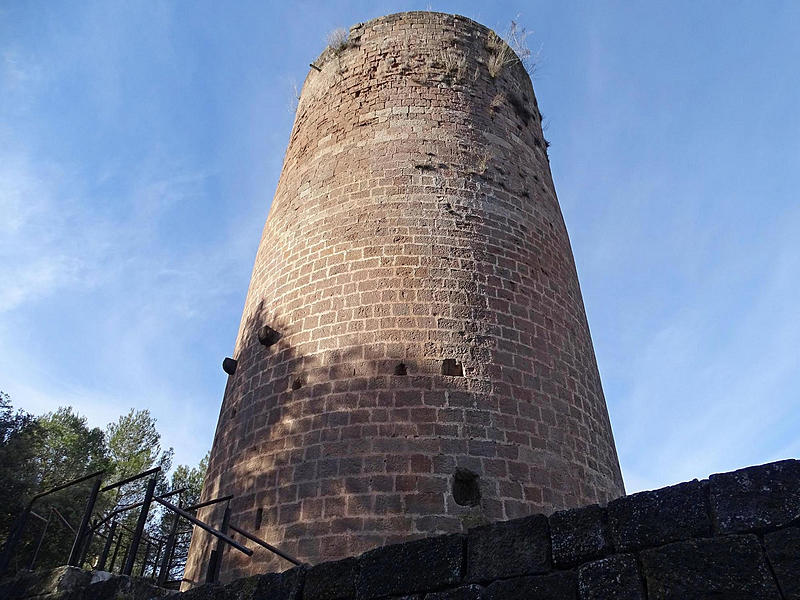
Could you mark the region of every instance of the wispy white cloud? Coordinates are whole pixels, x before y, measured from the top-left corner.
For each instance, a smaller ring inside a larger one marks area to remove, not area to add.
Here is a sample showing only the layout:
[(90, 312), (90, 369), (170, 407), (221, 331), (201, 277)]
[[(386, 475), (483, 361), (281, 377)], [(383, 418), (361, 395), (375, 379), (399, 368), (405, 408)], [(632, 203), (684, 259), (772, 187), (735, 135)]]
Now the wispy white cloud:
[[(795, 233), (800, 227), (800, 213), (796, 211), (785, 216), (751, 252), (758, 253), (754, 260), (744, 261), (740, 271), (728, 264), (725, 274), (706, 278), (707, 289), (695, 292), (692, 304), (675, 310), (652, 336), (641, 330), (641, 353), (628, 364), (612, 367), (621, 374), (627, 368), (627, 380), (632, 383), (629, 394), (615, 399), (615, 415), (623, 467), (630, 488), (651, 488), (775, 458), (787, 458), (800, 449), (797, 443), (780, 442), (782, 430), (800, 430), (800, 397), (796, 391), (800, 382), (800, 325), (794, 300), (800, 293), (800, 255), (797, 251)], [(724, 298), (725, 314), (719, 315)]]
[(16, 49), (6, 49), (2, 54), (0, 61), (0, 71), (5, 93), (30, 93), (30, 89), (41, 83), (43, 79), (44, 70), (41, 65), (24, 56)]
[(35, 173), (30, 164), (24, 157), (0, 156), (0, 214), (5, 215), (0, 221), (0, 281), (4, 282), (0, 289), (0, 313), (13, 309), (25, 303), (50, 295), (62, 286), (79, 281), (82, 261), (79, 256), (71, 255), (59, 241), (64, 227), (54, 202), (53, 188), (59, 184), (60, 177), (56, 169), (43, 169), (46, 173)]
[[(328, 7), (299, 22), (283, 4), (200, 5), (95, 3), (81, 8), (50, 3), (28, 13), (24, 2), (0, 7), (0, 185), (0, 389), (11, 391), (17, 404), (39, 413), (69, 402), (99, 425), (132, 406), (151, 409), (161, 422), (166, 441), (198, 460), (209, 445), (224, 383), (218, 361), (232, 346), (255, 248), (288, 136), (282, 91), (287, 77), (303, 78), (310, 52), (333, 26), (388, 12), (379, 6)], [(783, 19), (756, 21), (732, 38), (724, 27), (698, 39), (685, 24), (705, 10), (699, 5), (690, 11), (546, 10), (536, 30), (548, 49), (549, 74), (535, 82), (541, 108), (551, 121), (553, 169), (574, 247), (628, 489), (652, 487), (800, 452), (798, 408), (798, 324), (793, 299), (798, 297), (798, 214), (793, 211), (797, 186), (797, 85), (793, 79), (771, 77), (769, 68), (794, 42)], [(457, 8), (489, 24), (502, 24), (519, 10), (496, 11), (476, 4)], [(741, 10), (709, 21), (730, 26)], [(14, 19), (28, 26), (8, 29)]]
[[(141, 172), (130, 186), (119, 190), (120, 197), (90, 195), (94, 182), (81, 181), (66, 165), (55, 166), (26, 157), (27, 150), (21, 149), (14, 157), (0, 161), (0, 213), (11, 216), (0, 223), (0, 365), (0, 389), (11, 393), (18, 406), (35, 413), (49, 412), (62, 405), (72, 405), (96, 426), (102, 426), (131, 407), (148, 408), (161, 420), (165, 444), (176, 446), (178, 461), (191, 462), (203, 456), (209, 445), (222, 388), (208, 384), (208, 374), (193, 382), (199, 367), (216, 373), (219, 364), (199, 366), (194, 348), (205, 322), (232, 295), (231, 272), (252, 257), (236, 236), (223, 236), (211, 241), (198, 240), (196, 245), (174, 247), (164, 243), (164, 218), (171, 211), (188, 214), (205, 193), (206, 174), (173, 172), (165, 161), (152, 160), (160, 168)], [(83, 359), (61, 355), (66, 347), (83, 354)], [(50, 329), (35, 320), (43, 317), (59, 329)], [(41, 336), (51, 336), (56, 344), (49, 347)], [(110, 212), (101, 207), (110, 201), (116, 208)], [(63, 341), (75, 331), (82, 338)]]

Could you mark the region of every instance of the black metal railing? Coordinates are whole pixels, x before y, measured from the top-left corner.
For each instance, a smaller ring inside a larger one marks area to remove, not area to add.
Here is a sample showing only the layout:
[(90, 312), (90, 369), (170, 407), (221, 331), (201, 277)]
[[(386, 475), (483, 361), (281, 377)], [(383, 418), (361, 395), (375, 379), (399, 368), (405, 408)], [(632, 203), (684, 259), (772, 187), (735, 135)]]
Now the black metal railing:
[[(187, 490), (183, 488), (159, 495), (155, 494), (160, 468), (156, 467), (104, 486), (102, 480), (103, 471), (98, 471), (60, 485), (35, 495), (18, 516), (0, 555), (0, 576), (5, 575), (18, 549), (31, 516), (44, 522), (27, 568), (33, 571), (54, 517), (75, 535), (66, 564), (80, 568), (86, 563), (93, 541), (98, 540), (102, 548), (96, 555), (95, 569), (114, 572), (119, 559), (121, 564), (120, 573), (132, 576), (142, 548), (145, 552), (139, 564), (138, 576), (153, 579), (159, 586), (167, 585), (172, 567), (181, 518), (209, 533), (217, 539), (216, 547), (211, 551), (206, 570), (206, 582), (218, 582), (225, 546), (249, 556), (255, 552), (232, 537), (233, 532), (296, 565), (302, 564), (297, 559), (254, 535), (232, 524), (230, 504), (234, 496), (228, 495), (212, 499), (186, 507), (181, 506), (180, 494)], [(94, 478), (79, 525), (76, 529), (55, 506), (49, 506), (46, 517), (32, 511), (35, 503), (44, 497), (87, 481)], [(100, 495), (148, 477), (143, 499), (133, 503), (115, 508), (102, 517), (92, 520)], [(167, 537), (147, 533), (146, 525), (154, 502), (173, 515)], [(219, 529), (193, 515), (196, 510), (225, 502), (225, 507)], [(120, 520), (121, 515), (138, 508), (139, 512), (134, 528), (129, 527)], [(166, 499), (178, 495), (178, 505)]]
[[(38, 500), (49, 495), (76, 485), (93, 478), (98, 478), (106, 471), (100, 470), (57, 486), (45, 491), (34, 495), (15, 521), (0, 557), (0, 576), (5, 574), (25, 530), (34, 505)], [(61, 517), (65, 522), (67, 521)], [(72, 527), (67, 523), (70, 528)]]

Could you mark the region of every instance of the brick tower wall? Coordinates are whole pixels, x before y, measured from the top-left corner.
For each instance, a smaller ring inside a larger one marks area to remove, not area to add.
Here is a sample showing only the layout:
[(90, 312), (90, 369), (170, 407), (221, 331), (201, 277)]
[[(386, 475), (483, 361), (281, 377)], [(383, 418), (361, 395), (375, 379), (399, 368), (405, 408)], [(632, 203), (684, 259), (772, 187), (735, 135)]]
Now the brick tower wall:
[[(202, 497), (234, 494), (231, 522), (311, 564), (357, 554), (374, 547), (438, 533), (459, 532), (480, 523), (608, 501), (625, 493), (568, 237), (553, 186), (539, 112), (528, 74), (488, 29), (464, 17), (428, 12), (389, 15), (352, 28), (347, 46), (325, 50), (305, 81), (280, 179), (258, 251), (235, 349), (236, 371), (228, 379)], [(233, 549), (224, 549), (221, 579), (285, 568), (291, 565), (260, 549), (250, 559)], [(196, 529), (185, 574), (189, 581), (202, 581), (213, 539)], [(219, 508), (200, 511), (200, 517), (219, 524)], [(264, 325), (281, 334), (278, 341), (264, 339)]]

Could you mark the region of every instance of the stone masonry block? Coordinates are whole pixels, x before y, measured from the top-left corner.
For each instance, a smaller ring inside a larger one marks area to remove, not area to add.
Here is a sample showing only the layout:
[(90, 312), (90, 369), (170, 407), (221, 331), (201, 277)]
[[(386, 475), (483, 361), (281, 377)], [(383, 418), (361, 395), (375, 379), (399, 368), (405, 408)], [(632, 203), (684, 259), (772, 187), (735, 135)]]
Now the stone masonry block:
[(303, 590), (303, 600), (342, 600), (355, 598), (355, 586), (358, 567), (358, 561), (354, 557), (339, 561), (322, 563), (312, 567), (307, 571)]
[(64, 566), (45, 571), (23, 572), (0, 582), (0, 597), (9, 600), (20, 600), (26, 598), (51, 594), (69, 594), (81, 589), (88, 585), (91, 579), (91, 573), (75, 567)]
[(301, 566), (279, 573), (269, 573), (262, 575), (256, 575), (236, 580), (225, 586), (226, 600), (261, 600), (267, 598), (271, 600), (299, 600), (303, 584), (306, 568)]
[(755, 535), (742, 535), (684, 541), (645, 551), (640, 554), (647, 587), (649, 600), (685, 600), (695, 598), (723, 598), (727, 600), (774, 600), (780, 597), (768, 567), (758, 539)]
[(483, 582), (506, 577), (544, 573), (550, 570), (550, 538), (547, 519), (544, 515), (535, 515), (521, 519), (496, 523), (472, 529), (468, 532), (467, 545), (467, 579), (471, 582)]
[(553, 561), (556, 566), (568, 566), (578, 564), (590, 560), (600, 558), (610, 553), (612, 548), (608, 531), (606, 510), (598, 505), (592, 505), (587, 507), (556, 512), (549, 517), (549, 523), (551, 538)]
[(425, 596), (425, 600), (481, 600), (484, 596), (484, 588), (478, 585), (471, 584), (445, 591), (426, 594)]
[(800, 460), (785, 460), (763, 465), (750, 467), (727, 473), (712, 475), (710, 479), (710, 500), (715, 530), (721, 533), (735, 533), (780, 527), (800, 518)]
[(80, 595), (75, 594), (72, 598), (80, 598), (80, 600), (154, 600), (170, 595), (169, 591), (156, 586), (150, 581), (137, 577), (107, 574), (109, 577), (97, 578), (95, 573), (91, 584), (84, 588)]
[(574, 571), (564, 571), (538, 576), (530, 576), (520, 577), (498, 581), (488, 586), (485, 596), (486, 600), (577, 600), (577, 579)]
[(622, 554), (613, 556), (586, 564), (578, 570), (578, 587), (581, 600), (604, 600), (608, 599), (621, 600), (646, 600), (638, 565), (635, 555), (629, 554)]
[(357, 598), (365, 600), (386, 596), (409, 594), (454, 585), (462, 580), (462, 570), (464, 537), (460, 535), (447, 535), (413, 541), (374, 549), (360, 556), (356, 587)]
[(767, 556), (785, 600), (800, 600), (800, 527), (792, 527), (765, 535), (764, 539)]
[(706, 510), (704, 483), (694, 480), (689, 482), (652, 491), (643, 492), (620, 498), (610, 503), (607, 508), (612, 541), (617, 551), (627, 551), (660, 545), (671, 542), (711, 534), (711, 522)]
[(228, 600), (227, 592), (224, 586), (219, 584), (203, 584), (183, 592), (179, 596), (180, 600)]

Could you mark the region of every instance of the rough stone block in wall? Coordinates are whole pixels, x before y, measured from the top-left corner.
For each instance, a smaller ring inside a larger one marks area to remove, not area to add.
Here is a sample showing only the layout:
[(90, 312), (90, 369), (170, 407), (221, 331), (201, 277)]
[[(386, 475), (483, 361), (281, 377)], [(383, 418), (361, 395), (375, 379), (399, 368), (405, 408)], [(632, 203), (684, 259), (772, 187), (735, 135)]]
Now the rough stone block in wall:
[(77, 589), (85, 588), (91, 580), (91, 574), (71, 566), (63, 566), (48, 571), (22, 572), (13, 577), (5, 579), (0, 581), (0, 597), (9, 600), (21, 600), (34, 597), (45, 597), (49, 595), (70, 595)]
[(540, 600), (578, 600), (575, 571), (564, 571), (545, 575), (520, 577), (497, 581), (487, 587), (485, 597), (489, 600), (529, 600), (533, 598)]
[[(231, 522), (311, 564), (358, 554), (382, 545), (439, 533), (463, 532), (476, 524), (610, 501), (624, 491), (570, 245), (554, 189), (534, 89), (521, 63), (510, 60), (496, 71), (498, 46), (488, 29), (464, 17), (428, 12), (390, 15), (352, 27), (347, 45), (322, 52), (304, 84), (281, 174), (257, 254), (234, 353), (236, 368), (228, 377), (202, 499), (233, 493)], [(222, 580), (289, 566), (261, 548), (250, 559), (226, 547), (222, 556)], [(186, 576), (190, 583), (202, 581), (213, 539), (199, 530), (192, 541)], [(199, 517), (219, 525), (219, 507), (201, 510)]]
[(784, 600), (800, 600), (800, 527), (791, 527), (786, 529), (770, 533), (764, 536), (765, 546), (768, 559), (783, 595)]
[(607, 517), (606, 509), (596, 505), (556, 512), (550, 516), (549, 522), (552, 544), (552, 550), (553, 562), (560, 567), (573, 565), (589, 560), (602, 557), (611, 552), (612, 546), (608, 532)]
[(358, 572), (358, 562), (354, 557), (341, 560), (323, 563), (312, 567), (307, 571), (303, 591), (303, 600), (348, 600), (356, 597), (356, 576)]
[(356, 597), (365, 600), (387, 596), (398, 596), (456, 584), (461, 580), (463, 573), (463, 537), (459, 535), (449, 535), (408, 542), (386, 548), (380, 548), (366, 553), (359, 558), (359, 569), (356, 584)]
[(467, 537), (467, 553), (468, 571), (467, 576), (470, 581), (482, 582), (502, 578), (548, 572), (550, 568), (550, 537), (546, 518), (543, 514), (471, 529)]
[(777, 587), (768, 567), (760, 542), (755, 535), (733, 535), (708, 539), (701, 539), (678, 542), (642, 552), (641, 559), (648, 592), (649, 600), (682, 600), (688, 598), (725, 598), (747, 600), (774, 600), (780, 597)]
[(482, 600), (484, 592), (482, 586), (474, 585), (467, 585), (446, 591), (430, 593), (425, 595), (425, 600)]
[(306, 570), (302, 567), (296, 567), (280, 573), (269, 573), (261, 575), (255, 575), (237, 580), (226, 586), (227, 598), (239, 600), (261, 600), (265, 598), (279, 598), (283, 600), (299, 600)]
[(645, 600), (646, 598), (636, 556), (631, 554), (622, 554), (583, 565), (578, 572), (578, 581), (579, 593), (581, 600)]
[(715, 527), (720, 533), (731, 533), (752, 531), (789, 524), (800, 519), (800, 460), (784, 460), (760, 466), (750, 467), (727, 473), (712, 475), (710, 479), (710, 500)]
[(706, 483), (695, 480), (657, 490), (642, 492), (618, 499), (610, 503), (607, 508), (612, 540), (616, 549), (624, 551), (632, 550), (692, 537), (711, 534), (711, 522), (706, 509)]

